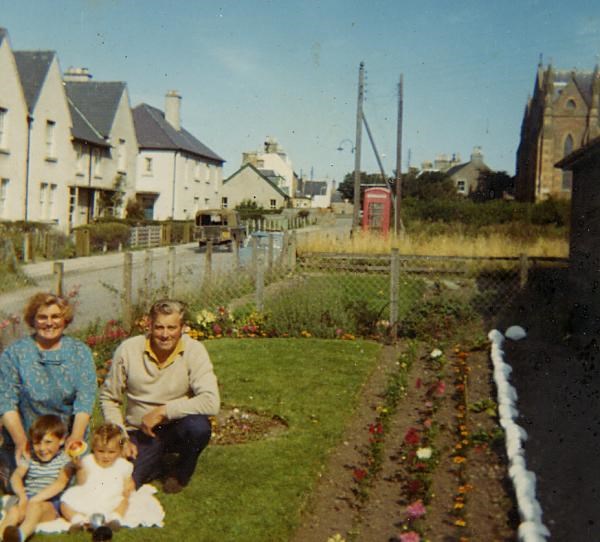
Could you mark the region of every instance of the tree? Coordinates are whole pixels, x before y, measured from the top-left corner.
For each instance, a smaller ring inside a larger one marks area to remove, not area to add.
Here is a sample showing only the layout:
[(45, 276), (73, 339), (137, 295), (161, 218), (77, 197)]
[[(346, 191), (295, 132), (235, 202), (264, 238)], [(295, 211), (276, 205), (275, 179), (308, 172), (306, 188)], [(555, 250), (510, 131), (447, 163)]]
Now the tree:
[(472, 193), (471, 198), (475, 201), (484, 201), (503, 198), (505, 194), (514, 194), (514, 183), (515, 179), (509, 175), (506, 171), (500, 171), (482, 170), (479, 175), (476, 190)]
[[(353, 203), (354, 201), (354, 172), (350, 172), (345, 175), (343, 180), (338, 187), (338, 190), (346, 200), (347, 199)], [(382, 178), (381, 174), (377, 173), (370, 173), (372, 174), (360, 171), (361, 193), (361, 205), (364, 193), (364, 189), (370, 185), (381, 185), (386, 183)]]
[(125, 210), (126, 218), (132, 220), (141, 221), (145, 219), (144, 209), (141, 202), (135, 198), (129, 198), (127, 202)]
[(451, 178), (445, 173), (437, 171), (428, 171), (420, 172), (413, 170), (403, 176), (402, 181), (402, 196), (408, 198), (412, 198), (429, 201), (437, 199), (458, 199), (457, 189)]

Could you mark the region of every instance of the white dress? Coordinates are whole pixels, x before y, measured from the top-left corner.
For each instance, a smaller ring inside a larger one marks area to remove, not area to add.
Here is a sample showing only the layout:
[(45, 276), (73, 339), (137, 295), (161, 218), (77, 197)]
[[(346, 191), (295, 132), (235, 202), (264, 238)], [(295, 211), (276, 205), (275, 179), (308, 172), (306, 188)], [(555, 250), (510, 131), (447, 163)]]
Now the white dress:
[[(77, 512), (88, 517), (95, 513), (100, 513), (107, 517), (121, 502), (125, 482), (132, 473), (133, 465), (127, 460), (120, 458), (109, 469), (98, 466), (92, 454), (89, 454), (82, 459), (82, 464), (88, 475), (85, 483), (79, 486), (74, 486), (66, 490), (60, 499), (70, 506)], [(123, 527), (162, 527), (165, 514), (160, 502), (155, 497), (156, 490), (151, 484), (145, 484), (130, 495), (128, 509), (120, 522)], [(37, 532), (62, 532), (68, 530), (69, 524), (62, 518), (53, 521), (41, 523), (37, 527)]]
[(81, 459), (82, 467), (87, 476), (84, 484), (74, 486), (66, 490), (60, 500), (68, 505), (76, 512), (88, 516), (97, 512), (107, 516), (117, 508), (122, 501), (125, 484), (133, 472), (133, 464), (122, 458), (118, 458), (110, 467), (101, 467), (96, 462), (93, 454), (89, 454)]

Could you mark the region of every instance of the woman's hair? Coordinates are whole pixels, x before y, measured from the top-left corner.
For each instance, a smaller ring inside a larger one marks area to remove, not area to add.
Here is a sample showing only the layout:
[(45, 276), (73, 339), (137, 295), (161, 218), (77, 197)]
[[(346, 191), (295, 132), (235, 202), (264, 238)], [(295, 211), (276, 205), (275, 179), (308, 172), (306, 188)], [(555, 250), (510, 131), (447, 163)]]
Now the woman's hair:
[(118, 425), (110, 423), (105, 423), (96, 428), (92, 437), (92, 451), (98, 445), (106, 444), (116, 438), (119, 439), (119, 446), (122, 448), (125, 443), (126, 439), (121, 429)]
[(50, 415), (43, 415), (37, 418), (29, 429), (29, 436), (32, 443), (37, 443), (41, 441), (47, 433), (61, 439), (67, 435), (67, 427), (61, 418), (56, 415), (48, 414)]
[(175, 300), (163, 299), (155, 302), (150, 309), (149, 316), (151, 320), (155, 320), (160, 315), (164, 315), (179, 314), (183, 323), (186, 311), (186, 305), (182, 302)]
[(73, 308), (67, 299), (51, 293), (41, 292), (32, 296), (29, 300), (24, 311), (24, 318), (28, 325), (33, 328), (35, 325), (35, 318), (38, 311), (41, 307), (45, 307), (53, 305), (57, 305), (61, 310), (66, 326), (72, 322), (74, 314), (73, 313)]

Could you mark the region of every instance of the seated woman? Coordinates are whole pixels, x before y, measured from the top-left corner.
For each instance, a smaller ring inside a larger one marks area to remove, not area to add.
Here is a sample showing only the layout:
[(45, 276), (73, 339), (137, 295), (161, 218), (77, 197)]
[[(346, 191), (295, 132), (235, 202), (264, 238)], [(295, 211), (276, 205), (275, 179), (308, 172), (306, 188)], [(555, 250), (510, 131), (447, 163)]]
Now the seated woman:
[(83, 342), (63, 334), (64, 330), (73, 321), (73, 309), (68, 300), (50, 293), (37, 293), (29, 301), (24, 312), (24, 319), (33, 330), (32, 334), (14, 342), (0, 355), (0, 414), (4, 428), (4, 440), (0, 452), (0, 482), (4, 482), (4, 490), (18, 459), (27, 456), (27, 433), (34, 420), (41, 415), (52, 414), (59, 416), (67, 425), (69, 432), (65, 444), (67, 448), (72, 441), (84, 439), (94, 404), (97, 385), (95, 367), (91, 350)]

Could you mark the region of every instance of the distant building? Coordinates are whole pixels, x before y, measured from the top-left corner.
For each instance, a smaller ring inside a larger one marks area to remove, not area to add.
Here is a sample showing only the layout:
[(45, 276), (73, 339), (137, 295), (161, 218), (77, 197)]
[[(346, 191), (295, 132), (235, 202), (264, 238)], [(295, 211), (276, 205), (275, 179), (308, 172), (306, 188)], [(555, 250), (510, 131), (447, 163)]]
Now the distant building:
[(600, 75), (598, 66), (591, 72), (555, 70), (550, 64), (545, 70), (540, 62), (538, 66), (533, 96), (528, 99), (521, 127), (520, 143), (517, 151), (515, 191), (518, 200), (535, 202), (549, 197), (562, 198), (570, 198), (572, 172), (555, 167), (556, 162), (596, 137), (600, 135), (599, 112), (600, 86)]
[(273, 137), (268, 137), (264, 143), (264, 151), (256, 151), (244, 152), (242, 156), (242, 166), (246, 164), (251, 164), (266, 175), (288, 196), (293, 197), (296, 195), (297, 187), (297, 179), (294, 173), (291, 160), (287, 154), (279, 144)]
[(483, 155), (480, 147), (475, 147), (468, 162), (456, 165), (446, 171), (447, 175), (452, 179), (456, 187), (458, 193), (466, 196), (477, 190), (478, 184), (479, 176), (482, 171), (490, 171), (490, 168), (483, 162)]
[(246, 163), (239, 169), (229, 177), (223, 181), (223, 185), (221, 191), (221, 202), (220, 207), (233, 209), (245, 201), (249, 201), (262, 208), (274, 210), (286, 207), (289, 197), (276, 183), (261, 170), (250, 163)]
[(454, 152), (450, 157), (445, 154), (441, 154), (437, 155), (434, 161), (426, 161), (422, 162), (421, 167), (421, 171), (432, 171), (447, 172), (451, 168), (460, 164), (461, 160), (460, 154)]
[(182, 127), (180, 110), (181, 98), (175, 91), (169, 91), (165, 97), (165, 112), (146, 104), (141, 104), (134, 108), (133, 115), (139, 148), (137, 167), (136, 198), (142, 206), (146, 218), (160, 220), (171, 218), (179, 220), (193, 218), (199, 209), (220, 208), (220, 192), (222, 184), (222, 169), (224, 160), (190, 133)]

